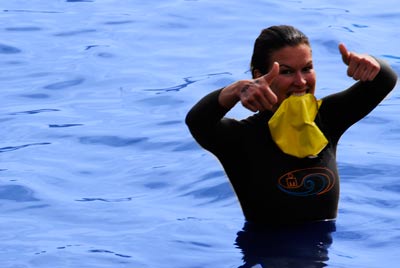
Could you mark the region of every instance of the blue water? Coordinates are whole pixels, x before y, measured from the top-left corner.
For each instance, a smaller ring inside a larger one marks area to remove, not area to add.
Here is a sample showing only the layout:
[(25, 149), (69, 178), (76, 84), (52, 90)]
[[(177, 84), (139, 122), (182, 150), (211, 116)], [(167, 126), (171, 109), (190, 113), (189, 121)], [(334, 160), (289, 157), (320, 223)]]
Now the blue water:
[[(259, 0), (245, 1), (169, 0), (157, 1), (77, 0), (61, 1), (20, 0), (4, 1), (0, 3), (1, 24), (0, 29), (0, 129), (0, 267), (5, 268), (51, 267), (118, 268), (172, 267), (176, 268), (237, 267), (243, 265), (241, 250), (233, 244), (244, 223), (240, 208), (220, 165), (213, 156), (200, 148), (193, 140), (184, 124), (184, 118), (189, 108), (206, 93), (236, 80), (249, 77), (248, 66), (254, 39), (262, 28), (275, 24), (292, 24), (304, 31), (311, 39), (318, 78), (317, 97), (343, 89), (351, 84), (337, 50), (337, 44), (342, 41), (352, 50), (369, 53), (387, 60), (400, 74), (400, 59), (398, 29), (400, 22), (400, 5), (394, 0), (361, 2), (352, 0), (268, 1)], [(400, 152), (399, 91), (395, 90), (373, 113), (353, 127), (344, 135), (339, 146), (338, 159), (342, 183), (339, 215), (326, 262), (327, 267), (396, 267), (400, 261), (400, 195), (399, 164)], [(243, 117), (250, 113), (238, 107), (230, 116)]]

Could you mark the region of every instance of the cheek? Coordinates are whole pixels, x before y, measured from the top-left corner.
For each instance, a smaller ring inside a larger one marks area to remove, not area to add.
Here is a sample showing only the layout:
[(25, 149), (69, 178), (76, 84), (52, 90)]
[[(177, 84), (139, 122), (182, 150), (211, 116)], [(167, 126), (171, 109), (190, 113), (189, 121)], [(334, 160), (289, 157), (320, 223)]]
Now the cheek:
[(312, 73), (308, 76), (307, 77), (307, 82), (310, 86), (315, 87), (316, 81), (316, 77), (314, 72)]
[(270, 86), (272, 90), (278, 97), (279, 99), (281, 95), (284, 99), (286, 96), (286, 94), (290, 87), (291, 83), (292, 82), (288, 79), (283, 79), (278, 77), (278, 78), (273, 81)]
[(314, 94), (315, 92), (316, 81), (315, 78), (313, 78), (307, 81), (310, 88), (310, 93)]

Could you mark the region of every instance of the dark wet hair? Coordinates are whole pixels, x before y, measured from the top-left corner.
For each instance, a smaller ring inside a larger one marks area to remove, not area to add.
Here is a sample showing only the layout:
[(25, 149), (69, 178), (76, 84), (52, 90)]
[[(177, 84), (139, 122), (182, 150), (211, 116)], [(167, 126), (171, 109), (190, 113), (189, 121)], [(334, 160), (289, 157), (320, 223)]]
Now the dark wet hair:
[(272, 66), (271, 57), (272, 53), (287, 46), (296, 46), (301, 44), (305, 44), (310, 46), (309, 40), (307, 36), (299, 30), (292, 26), (284, 25), (277, 26), (272, 26), (268, 28), (262, 30), (260, 34), (255, 41), (253, 53), (251, 61), (251, 72), (254, 79), (256, 69), (260, 71), (262, 74), (266, 74)]

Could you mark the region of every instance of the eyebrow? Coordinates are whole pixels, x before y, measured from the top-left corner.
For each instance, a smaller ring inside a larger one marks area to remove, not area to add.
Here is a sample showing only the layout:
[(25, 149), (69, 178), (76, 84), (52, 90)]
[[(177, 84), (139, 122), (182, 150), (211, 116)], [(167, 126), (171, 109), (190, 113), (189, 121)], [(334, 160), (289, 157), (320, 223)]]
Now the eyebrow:
[[(292, 69), (293, 67), (290, 66), (285, 64), (281, 64), (278, 66)], [(307, 62), (306, 66), (314, 63), (312, 61), (308, 61), (310, 62)]]

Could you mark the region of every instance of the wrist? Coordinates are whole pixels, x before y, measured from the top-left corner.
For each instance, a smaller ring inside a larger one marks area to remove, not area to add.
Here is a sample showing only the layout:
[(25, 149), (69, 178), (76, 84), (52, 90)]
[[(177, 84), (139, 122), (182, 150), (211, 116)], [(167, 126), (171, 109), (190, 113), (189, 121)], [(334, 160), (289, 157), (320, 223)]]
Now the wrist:
[(238, 81), (233, 83), (222, 89), (218, 98), (220, 105), (228, 109), (231, 109), (234, 105), (235, 107), (236, 103), (240, 101), (240, 93), (241, 89), (243, 86), (244, 82), (242, 81)]

